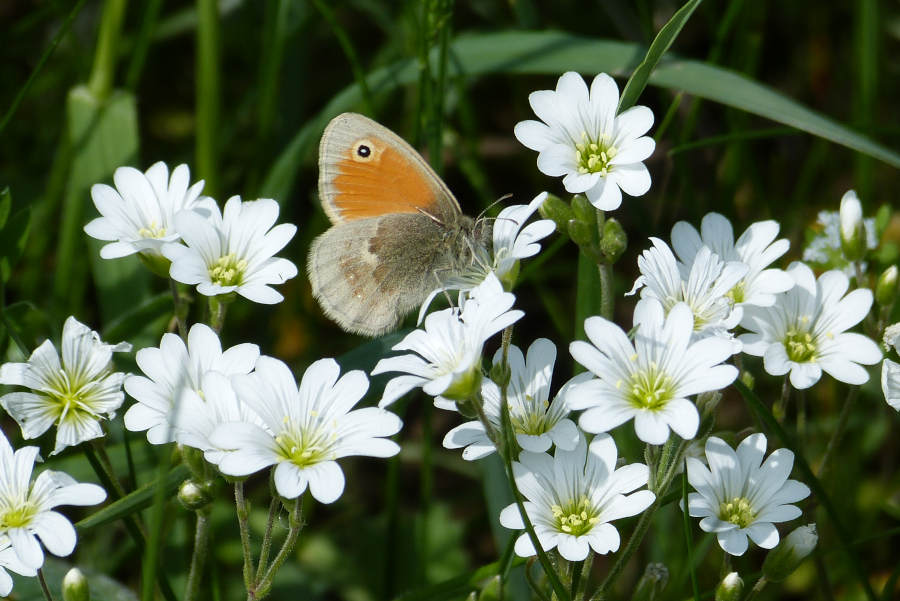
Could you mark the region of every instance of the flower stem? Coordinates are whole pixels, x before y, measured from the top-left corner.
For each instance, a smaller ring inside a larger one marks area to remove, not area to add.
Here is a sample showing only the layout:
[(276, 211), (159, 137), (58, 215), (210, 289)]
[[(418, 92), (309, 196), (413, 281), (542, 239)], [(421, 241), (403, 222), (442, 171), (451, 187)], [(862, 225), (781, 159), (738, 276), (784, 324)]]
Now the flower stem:
[(173, 311), (177, 326), (179, 335), (183, 340), (187, 340), (186, 307), (179, 292), (177, 283), (174, 279), (169, 278), (170, 289), (173, 299)]
[(685, 468), (682, 473), (682, 481), (681, 485), (682, 489), (683, 515), (683, 522), (687, 552), (687, 560), (691, 581), (694, 601), (700, 601), (700, 596), (696, 573), (693, 560), (693, 543), (691, 533), (690, 520), (688, 508), (688, 489), (687, 468), (685, 464)]
[(195, 512), (197, 518), (195, 529), (194, 545), (189, 572), (185, 588), (185, 594), (184, 601), (194, 601), (198, 596), (203, 570), (208, 553), (209, 541), (209, 509), (205, 508)]
[(654, 491), (656, 498), (649, 508), (642, 513), (636, 526), (624, 549), (619, 555), (606, 577), (591, 599), (602, 599), (618, 577), (631, 557), (636, 551), (651, 525), (653, 515), (661, 505), (663, 496), (674, 478), (678, 466), (681, 462), (689, 443), (687, 440), (681, 440), (677, 445), (676, 449), (662, 479), (656, 485)]
[[(598, 270), (601, 290), (600, 311), (601, 316), (608, 320), (613, 320), (615, 298), (612, 289), (613, 285), (612, 264), (607, 260), (601, 260), (598, 264)], [(598, 232), (598, 240), (602, 242), (604, 236), (605, 212), (598, 209), (596, 217)]]
[(781, 397), (776, 401), (772, 408), (772, 412), (779, 424), (783, 424), (786, 415), (787, 405), (790, 397), (791, 387), (789, 379), (789, 375), (785, 375), (782, 387)]
[(37, 574), (44, 597), (48, 601), (55, 601), (51, 593), (44, 576), (42, 568), (37, 568)]
[(752, 601), (765, 586), (768, 582), (765, 576), (761, 576), (745, 599), (743, 601)]
[(224, 323), (227, 310), (227, 302), (221, 300), (215, 296), (211, 296), (209, 299), (209, 316), (210, 326), (217, 334), (220, 333)]
[(292, 552), (304, 524), (302, 517), (303, 496), (302, 495), (295, 500), (294, 505), (289, 518), (289, 531), (287, 537), (278, 553), (267, 570), (263, 578), (259, 582), (256, 587), (256, 599), (261, 599), (265, 597), (270, 590), (275, 575), (290, 554)]
[(262, 541), (257, 570), (255, 579), (258, 583), (262, 578), (265, 572), (265, 567), (267, 563), (273, 540), (272, 534), (275, 520), (280, 504), (279, 499), (273, 494), (270, 504), (269, 509), (266, 527)]
[(251, 597), (255, 582), (253, 579), (253, 559), (251, 554), (249, 524), (249, 517), (250, 509), (244, 495), (243, 485), (243, 481), (237, 481), (234, 485), (236, 510), (240, 532), (241, 543), (243, 555), (243, 576), (246, 590), (248, 591), (248, 598), (253, 598)]
[(115, 65), (118, 53), (117, 48), (123, 21), (127, 5), (127, 0), (107, 0), (104, 5), (91, 74), (88, 83), (88, 88), (95, 99), (102, 101), (106, 99), (112, 90), (115, 71)]
[(824, 477), (828, 468), (830, 460), (846, 428), (851, 408), (858, 394), (859, 390), (859, 386), (852, 386), (847, 396), (839, 416), (838, 422), (832, 435), (828, 442), (820, 464), (817, 476), (820, 479)]

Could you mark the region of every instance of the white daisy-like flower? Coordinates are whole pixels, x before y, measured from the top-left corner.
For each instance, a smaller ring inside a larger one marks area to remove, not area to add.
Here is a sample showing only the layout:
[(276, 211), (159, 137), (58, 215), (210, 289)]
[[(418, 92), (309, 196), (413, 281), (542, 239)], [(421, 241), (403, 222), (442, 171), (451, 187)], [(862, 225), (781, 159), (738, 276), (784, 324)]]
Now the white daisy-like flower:
[(687, 458), (688, 481), (696, 491), (688, 495), (688, 510), (691, 517), (701, 517), (700, 528), (706, 532), (715, 532), (721, 547), (727, 554), (741, 556), (748, 548), (748, 537), (759, 546), (766, 549), (773, 549), (779, 543), (779, 534), (774, 524), (791, 520), (801, 516), (801, 510), (792, 504), (810, 495), (810, 489), (803, 483), (788, 479), (793, 465), (794, 455), (789, 449), (777, 449), (763, 462), (767, 441), (763, 434), (757, 433), (747, 437), (738, 446), (736, 451), (718, 437), (710, 437), (705, 445), (709, 468), (697, 459)]
[[(508, 351), (510, 379), (507, 391), (507, 399), (512, 427), (519, 445), (524, 450), (537, 453), (548, 451), (553, 444), (565, 450), (573, 450), (579, 436), (575, 423), (570, 419), (566, 396), (573, 386), (590, 378), (588, 373), (580, 374), (565, 384), (553, 400), (549, 401), (552, 374), (557, 354), (556, 346), (549, 340), (542, 338), (534, 341), (529, 348), (526, 358), (517, 346), (511, 344)], [(443, 441), (444, 448), (453, 449), (465, 447), (461, 457), (469, 461), (478, 459), (493, 453), (496, 449), (481, 422), (475, 420), (461, 425), (448, 432)], [(493, 381), (484, 379), (481, 389), (484, 413), (497, 431), (501, 429), (501, 391)], [(498, 349), (493, 358), (494, 366), (502, 364), (502, 349)]]
[(571, 355), (597, 377), (574, 388), (566, 397), (572, 410), (586, 409), (578, 421), (581, 428), (589, 432), (606, 432), (634, 418), (636, 435), (644, 442), (659, 445), (668, 440), (670, 428), (684, 439), (693, 439), (700, 423), (698, 409), (687, 397), (704, 392), (722, 389), (732, 383), (739, 373), (734, 366), (721, 364), (732, 355), (732, 342), (715, 336), (692, 342), (693, 322), (690, 309), (685, 302), (677, 304), (665, 316), (661, 303), (652, 297), (638, 302), (634, 314), (634, 322), (637, 328), (633, 344), (618, 325), (601, 317), (590, 317), (585, 322), (585, 331), (592, 344), (581, 341), (571, 342), (570, 349)]
[[(523, 504), (543, 551), (555, 549), (568, 561), (583, 561), (591, 551), (601, 554), (617, 551), (620, 545), (620, 535), (611, 521), (639, 514), (654, 502), (655, 494), (647, 489), (634, 491), (648, 482), (649, 470), (645, 464), (633, 463), (616, 469), (617, 449), (614, 440), (605, 433), (594, 437), (589, 446), (582, 435), (573, 450), (556, 449), (554, 455), (523, 451), (513, 466), (516, 485), (526, 500)], [(524, 529), (524, 524), (517, 505), (512, 503), (500, 513), (500, 524), (509, 529)], [(535, 555), (536, 551), (527, 533), (523, 533), (516, 541), (514, 548), (517, 555), (527, 557)]]
[[(883, 394), (888, 404), (896, 410), (900, 412), (900, 364), (889, 359), (885, 358), (882, 364), (882, 368), (881, 381)], [(900, 333), (894, 331), (889, 343), (894, 348), (895, 352), (900, 353)], [(885, 337), (885, 341), (888, 341), (888, 333), (886, 330)]]
[(76, 533), (70, 521), (52, 508), (60, 505), (95, 505), (106, 499), (104, 488), (94, 484), (77, 482), (65, 472), (45, 470), (32, 480), (34, 464), (39, 451), (38, 447), (28, 446), (14, 452), (5, 436), (0, 433), (0, 536), (8, 537), (11, 546), (20, 562), (31, 568), (38, 568), (43, 564), (44, 556), (41, 544), (51, 553), (58, 556), (67, 556), (75, 549)]
[(719, 213), (709, 213), (702, 219), (700, 232), (684, 220), (676, 223), (671, 232), (672, 246), (680, 261), (686, 265), (693, 265), (695, 258), (702, 247), (707, 246), (723, 261), (740, 261), (748, 266), (747, 274), (726, 294), (736, 305), (772, 306), (775, 302), (775, 295), (791, 288), (795, 282), (783, 270), (769, 267), (774, 261), (786, 253), (790, 246), (788, 239), (777, 239), (780, 227), (777, 221), (770, 220), (753, 223), (735, 242), (731, 222)]
[(166, 243), (161, 252), (171, 261), (170, 276), (178, 282), (196, 286), (200, 294), (212, 296), (234, 292), (254, 302), (272, 305), (283, 300), (283, 296), (272, 288), (270, 284), (280, 284), (297, 275), (296, 265), (287, 259), (274, 257), (293, 237), (297, 229), (295, 225), (286, 223), (275, 226), (279, 211), (278, 203), (271, 199), (242, 202), (238, 195), (227, 200), (223, 214), (215, 206), (208, 220), (192, 211), (182, 211), (175, 216), (176, 227), (187, 246)]
[(57, 454), (65, 448), (105, 435), (99, 421), (113, 418), (124, 399), (122, 384), (126, 374), (112, 371), (112, 353), (130, 351), (131, 344), (123, 342), (115, 345), (104, 343), (97, 333), (70, 316), (64, 324), (61, 343), (62, 359), (51, 341), (45, 340), (31, 355), (26, 363), (7, 363), (0, 367), (0, 384), (28, 387), (31, 392), (12, 392), (0, 397), (0, 405), (19, 423), (24, 439), (36, 439), (53, 426), (57, 426), (55, 446), (51, 454)]
[(144, 173), (132, 167), (119, 167), (114, 173), (115, 188), (102, 184), (95, 184), (91, 189), (92, 199), (101, 216), (91, 221), (84, 227), (84, 231), (93, 238), (111, 242), (100, 249), (100, 257), (107, 259), (123, 257), (139, 252), (159, 256), (162, 244), (179, 241), (180, 237), (173, 218), (180, 210), (193, 210), (207, 216), (214, 203), (211, 198), (200, 195), (204, 185), (203, 180), (189, 186), (190, 176), (188, 165), (182, 164), (173, 169), (170, 179), (167, 165), (163, 162), (157, 162)]
[[(147, 440), (152, 444), (164, 444), (176, 440), (180, 425), (173, 408), (180, 406), (183, 390), (201, 391), (204, 374), (213, 371), (228, 377), (239, 374), (247, 374), (253, 369), (260, 354), (258, 345), (247, 343), (238, 344), (223, 352), (218, 335), (205, 324), (194, 324), (189, 331), (187, 344), (177, 335), (170, 333), (164, 334), (159, 346), (141, 349), (136, 354), (136, 361), (145, 376), (129, 375), (123, 384), (127, 393), (138, 401), (127, 410), (124, 416), (125, 427), (132, 431), (147, 431)], [(183, 416), (184, 412), (178, 411), (177, 416)]]
[(667, 313), (679, 303), (686, 303), (692, 311), (695, 338), (715, 336), (731, 340), (733, 353), (740, 352), (741, 346), (731, 333), (741, 320), (743, 309), (728, 295), (748, 273), (749, 267), (741, 261), (724, 261), (707, 246), (700, 246), (689, 264), (677, 262), (669, 246), (661, 240), (651, 237), (652, 247), (643, 251), (637, 262), (641, 273), (629, 294), (641, 289), (641, 298), (653, 298), (659, 301)]
[(517, 123), (514, 131), (517, 139), (528, 148), (539, 152), (537, 163), (538, 169), (547, 176), (564, 176), (563, 183), (567, 192), (585, 195), (596, 208), (607, 211), (620, 207), (623, 191), (632, 196), (641, 196), (649, 190), (651, 183), (650, 173), (643, 163), (655, 150), (655, 141), (646, 135), (655, 118), (647, 106), (634, 106), (616, 116), (620, 92), (615, 81), (603, 72), (594, 78), (589, 91), (581, 75), (569, 71), (559, 78), (556, 89), (535, 91), (529, 95), (530, 105), (541, 121), (530, 120)]
[(442, 287), (432, 291), (422, 304), (418, 318), (418, 323), (422, 322), (433, 299), (444, 291), (453, 290), (468, 292), (483, 282), (490, 273), (494, 273), (509, 288), (510, 280), (514, 280), (520, 260), (537, 255), (541, 249), (539, 242), (554, 232), (556, 226), (552, 220), (542, 219), (526, 224), (547, 198), (547, 192), (541, 192), (527, 205), (511, 205), (504, 208), (492, 222), (492, 253), (480, 246), (473, 249), (474, 259), (469, 267), (457, 275), (450, 278)]
[(222, 452), (217, 457), (219, 469), (224, 475), (245, 476), (275, 464), (274, 481), (278, 493), (285, 498), (296, 498), (308, 488), (314, 498), (323, 503), (332, 503), (343, 493), (345, 478), (336, 460), (348, 456), (390, 457), (399, 452), (399, 445), (386, 438), (400, 431), (402, 423), (399, 417), (383, 409), (368, 407), (351, 411), (368, 389), (368, 380), (362, 371), (352, 371), (339, 378), (340, 366), (332, 359), (321, 359), (308, 367), (298, 387), (291, 371), (284, 363), (274, 358), (262, 356), (252, 374), (232, 376), (232, 384), (241, 402), (247, 404), (265, 425), (249, 422), (232, 422), (217, 426), (208, 441)]
[(13, 588), (13, 581), (7, 570), (23, 576), (34, 577), (38, 574), (35, 568), (26, 564), (21, 561), (16, 553), (8, 536), (4, 535), (0, 535), (0, 596), (6, 597), (9, 596)]
[(862, 384), (869, 380), (868, 372), (859, 364), (870, 365), (880, 362), (882, 355), (877, 344), (864, 335), (845, 331), (863, 320), (870, 310), (873, 300), (872, 292), (867, 289), (856, 289), (848, 293), (849, 281), (845, 274), (837, 270), (828, 271), (816, 279), (811, 269), (803, 263), (793, 262), (786, 271), (795, 280), (795, 286), (779, 296), (772, 307), (747, 307), (742, 324), (749, 332), (739, 337), (747, 354), (763, 357), (766, 373), (778, 376), (790, 373), (790, 382), (797, 389), (809, 388), (819, 380), (823, 370), (836, 379), (849, 384)]
[(504, 292), (501, 283), (494, 274), (489, 274), (482, 284), (471, 291), (469, 298), (464, 300), (461, 309), (451, 308), (429, 314), (425, 319), (424, 328), (413, 331), (391, 349), (399, 351), (414, 351), (407, 354), (381, 359), (372, 371), (373, 375), (389, 372), (404, 372), (387, 383), (379, 407), (386, 407), (414, 388), (421, 387), (426, 394), (451, 398), (466, 397), (480, 385), (482, 349), (487, 339), (524, 316), (523, 311), (510, 309), (516, 300), (512, 293)]

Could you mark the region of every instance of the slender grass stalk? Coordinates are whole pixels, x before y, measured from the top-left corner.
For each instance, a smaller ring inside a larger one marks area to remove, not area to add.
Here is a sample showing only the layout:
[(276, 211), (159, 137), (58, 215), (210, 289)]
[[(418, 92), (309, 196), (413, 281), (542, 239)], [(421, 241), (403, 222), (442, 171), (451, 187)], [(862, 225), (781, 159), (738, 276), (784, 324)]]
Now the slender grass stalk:
[(859, 386), (852, 386), (848, 393), (838, 418), (838, 422), (828, 442), (820, 463), (817, 476), (822, 479), (827, 475), (827, 471), (830, 466), (830, 462), (846, 428), (851, 409), (854, 404), (859, 392)]
[(194, 601), (198, 598), (203, 571), (208, 554), (209, 544), (209, 507), (195, 511), (196, 519), (194, 544), (188, 576), (185, 588), (184, 601)]
[(13, 101), (0, 122), (0, 135), (17, 111), (21, 103), (33, 84), (37, 76), (42, 70), (48, 60), (62, 39), (67, 35), (72, 23), (85, 4), (85, 0), (78, 0), (72, 7), (48, 46), (47, 46), (25, 82), (18, 91)]
[(92, 71), (88, 83), (88, 87), (93, 97), (100, 101), (105, 100), (112, 91), (115, 74), (115, 66), (121, 29), (127, 5), (127, 0), (106, 0), (103, 9)]
[[(135, 540), (140, 540), (139, 548), (143, 548), (141, 601), (155, 601), (154, 588), (154, 582), (158, 582), (162, 594), (167, 601), (175, 601), (176, 598), (164, 574), (159, 568), (160, 550), (162, 546), (163, 522), (167, 491), (165, 486), (157, 486), (154, 492), (153, 502), (149, 514), (149, 535), (145, 547), (143, 543), (143, 537), (139, 537)], [(164, 482), (170, 463), (166, 461), (160, 461), (157, 471), (157, 482)], [(134, 516), (128, 516), (125, 522), (127, 527)]]
[(30, 357), (31, 351), (28, 346), (21, 337), (17, 329), (10, 319), (6, 311), (5, 294), (5, 283), (0, 277), (0, 321), (6, 329), (8, 335), (25, 358)]
[(163, 0), (147, 0), (140, 22), (141, 23), (128, 67), (125, 82), (126, 89), (133, 91), (137, 88), (150, 46), (152, 42)]
[(205, 194), (216, 197), (219, 187), (218, 158), (218, 140), (220, 99), (219, 34), (218, 0), (197, 0), (196, 77), (196, 129), (195, 158), (198, 177), (205, 180)]
[(54, 598), (47, 584), (42, 568), (37, 568), (37, 575), (41, 588), (44, 597), (46, 601), (54, 601)]
[(687, 467), (686, 464), (681, 478), (682, 500), (683, 505), (682, 509), (684, 533), (686, 543), (687, 559), (691, 581), (694, 601), (700, 601), (700, 596), (698, 583), (693, 558), (693, 545), (690, 520), (688, 508), (688, 490)]
[(761, 592), (768, 582), (765, 576), (760, 576), (759, 580), (755, 584), (748, 595), (745, 597), (744, 601), (752, 601)]
[(313, 3), (323, 19), (327, 22), (339, 44), (351, 68), (355, 80), (360, 89), (365, 110), (370, 114), (374, 114), (374, 105), (372, 95), (366, 79), (365, 70), (362, 66), (357, 53), (347, 33), (337, 20), (331, 8), (321, 0), (313, 0)]

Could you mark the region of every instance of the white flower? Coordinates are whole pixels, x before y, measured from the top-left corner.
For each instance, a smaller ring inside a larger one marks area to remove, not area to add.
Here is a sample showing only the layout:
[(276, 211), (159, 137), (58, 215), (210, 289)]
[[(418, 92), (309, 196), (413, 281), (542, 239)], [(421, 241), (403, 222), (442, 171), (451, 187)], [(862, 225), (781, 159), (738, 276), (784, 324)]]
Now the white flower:
[(717, 213), (708, 213), (702, 220), (700, 233), (689, 223), (682, 221), (676, 223), (671, 232), (672, 246), (682, 264), (693, 265), (700, 248), (705, 245), (723, 261), (739, 261), (748, 266), (747, 274), (726, 294), (736, 305), (772, 306), (775, 302), (775, 294), (786, 291), (794, 285), (793, 279), (780, 269), (766, 267), (786, 253), (790, 245), (787, 239), (775, 240), (779, 232), (779, 225), (774, 219), (754, 223), (735, 241), (730, 220)]
[(181, 283), (197, 286), (197, 291), (207, 297), (234, 292), (254, 302), (272, 305), (283, 300), (283, 296), (271, 288), (269, 284), (280, 284), (297, 275), (296, 265), (287, 259), (273, 257), (293, 238), (297, 228), (292, 224), (280, 224), (273, 227), (279, 215), (278, 203), (271, 199), (242, 202), (237, 195), (227, 201), (222, 214), (216, 206), (207, 220), (193, 211), (182, 211), (175, 216), (175, 224), (187, 246), (167, 243), (162, 249), (163, 254), (171, 261), (170, 276)]
[(13, 581), (6, 570), (9, 570), (20, 575), (34, 577), (38, 574), (35, 567), (24, 564), (18, 557), (8, 536), (2, 535), (0, 538), (0, 596), (4, 597), (9, 596), (13, 588)]
[(444, 286), (431, 292), (421, 306), (418, 323), (422, 322), (433, 299), (445, 290), (457, 290), (468, 292), (480, 284), (493, 272), (505, 284), (518, 273), (515, 269), (521, 259), (536, 255), (541, 249), (539, 242), (554, 232), (556, 226), (552, 220), (544, 219), (525, 224), (544, 202), (548, 194), (543, 191), (527, 205), (512, 205), (505, 207), (493, 221), (492, 230), (492, 253), (479, 246), (473, 249), (474, 259), (471, 265), (461, 273), (448, 279)]
[(66, 473), (46, 469), (32, 481), (32, 472), (39, 449), (33, 446), (25, 447), (14, 452), (6, 438), (0, 432), (0, 536), (8, 537), (12, 548), (20, 562), (32, 568), (39, 568), (43, 563), (44, 556), (41, 544), (54, 555), (67, 557), (75, 548), (76, 532), (69, 520), (51, 509), (59, 505), (96, 505), (106, 498), (106, 492), (99, 485), (77, 482)]
[(772, 549), (779, 543), (779, 535), (774, 523), (792, 520), (802, 515), (800, 509), (791, 504), (806, 498), (811, 492), (804, 483), (788, 479), (795, 457), (789, 449), (777, 449), (763, 462), (767, 442), (765, 435), (757, 433), (747, 437), (738, 446), (736, 451), (718, 437), (710, 437), (705, 445), (709, 468), (697, 459), (687, 458), (688, 480), (696, 492), (688, 495), (689, 516), (702, 518), (699, 526), (706, 532), (715, 532), (721, 547), (727, 554), (740, 556), (748, 549), (747, 536), (762, 548)]
[(707, 246), (701, 246), (694, 255), (690, 264), (677, 262), (669, 246), (661, 240), (650, 237), (653, 247), (643, 251), (638, 260), (639, 269), (642, 275), (638, 277), (630, 294), (641, 288), (641, 299), (652, 298), (659, 300), (667, 314), (676, 305), (683, 302), (687, 304), (692, 312), (695, 337), (715, 336), (727, 339), (732, 342), (732, 353), (740, 352), (742, 346), (729, 332), (739, 324), (743, 313), (742, 307), (736, 306), (729, 294), (748, 273), (749, 267), (740, 261), (724, 261)]
[(577, 385), (568, 395), (569, 407), (575, 410), (588, 409), (580, 416), (579, 425), (587, 432), (606, 432), (634, 417), (637, 437), (650, 444), (662, 444), (668, 439), (670, 428), (685, 440), (695, 437), (699, 424), (698, 408), (686, 397), (704, 392), (722, 389), (732, 383), (739, 373), (734, 366), (721, 364), (732, 355), (731, 341), (711, 336), (691, 343), (693, 323), (689, 307), (684, 303), (676, 304), (664, 318), (663, 306), (654, 298), (640, 300), (634, 311), (634, 322), (637, 328), (633, 344), (616, 324), (601, 317), (590, 317), (585, 322), (585, 331), (591, 342), (575, 341), (569, 346), (572, 356), (599, 378)]
[(123, 401), (122, 383), (126, 374), (112, 371), (112, 353), (131, 350), (131, 345), (125, 342), (113, 345), (102, 342), (98, 334), (70, 316), (64, 324), (61, 344), (62, 362), (52, 342), (47, 340), (34, 350), (27, 363), (7, 363), (0, 367), (0, 384), (28, 387), (32, 392), (12, 392), (0, 397), (0, 404), (19, 424), (25, 439), (37, 438), (53, 426), (57, 426), (55, 446), (51, 454), (55, 454), (67, 447), (105, 435), (99, 422), (104, 418), (112, 419)]
[(381, 359), (372, 371), (373, 375), (389, 372), (405, 372), (387, 383), (379, 407), (386, 407), (414, 388), (421, 387), (427, 395), (451, 397), (459, 395), (465, 397), (478, 388), (481, 375), (481, 355), (485, 341), (523, 316), (524, 312), (510, 309), (515, 301), (515, 295), (506, 292), (495, 275), (489, 274), (482, 284), (473, 290), (461, 309), (451, 308), (429, 314), (425, 319), (424, 328), (415, 330), (394, 346), (392, 350), (408, 350), (412, 353)]
[(163, 244), (179, 240), (180, 236), (175, 226), (174, 215), (182, 210), (194, 210), (206, 215), (214, 202), (209, 198), (200, 196), (204, 184), (202, 180), (189, 187), (190, 176), (188, 166), (183, 164), (176, 167), (169, 178), (168, 169), (165, 163), (157, 162), (144, 173), (131, 167), (121, 167), (116, 170), (113, 177), (116, 189), (104, 184), (95, 184), (91, 189), (92, 199), (101, 216), (91, 221), (84, 227), (84, 231), (93, 238), (112, 242), (103, 246), (99, 254), (106, 259), (118, 258), (140, 252), (150, 255), (159, 255)]
[(130, 375), (124, 381), (125, 391), (138, 401), (127, 410), (124, 416), (125, 426), (132, 431), (147, 431), (147, 440), (153, 444), (164, 444), (176, 440), (177, 430), (180, 425), (173, 412), (175, 407), (180, 405), (183, 390), (201, 391), (204, 374), (213, 371), (226, 376), (250, 373), (259, 357), (258, 345), (246, 343), (236, 345), (223, 352), (219, 338), (213, 330), (204, 324), (194, 324), (189, 331), (187, 346), (179, 336), (171, 333), (164, 334), (158, 348), (152, 347), (141, 349), (136, 354), (136, 362), (146, 376)]
[[(900, 411), (900, 364), (899, 364), (885, 357), (882, 366), (882, 372), (881, 381), (883, 393), (888, 404), (896, 410)], [(890, 343), (896, 352), (900, 352), (900, 336), (896, 331), (890, 333)], [(885, 333), (885, 341), (888, 342), (890, 327)], [(892, 328), (896, 329), (897, 324), (893, 324)]]
[(840, 271), (832, 270), (821, 275), (817, 281), (811, 269), (803, 263), (793, 262), (787, 270), (795, 282), (795, 286), (778, 297), (773, 307), (747, 307), (742, 325), (751, 332), (740, 336), (747, 354), (763, 357), (766, 373), (778, 376), (790, 373), (790, 382), (795, 388), (804, 389), (810, 387), (820, 379), (823, 370), (836, 379), (851, 384), (861, 384), (869, 380), (868, 372), (858, 364), (872, 365), (881, 360), (882, 356), (877, 344), (864, 335), (844, 332), (863, 320), (868, 313), (873, 301), (872, 291), (865, 289), (856, 289), (845, 295), (849, 286), (848, 277)]
[[(615, 443), (609, 435), (600, 434), (588, 445), (582, 435), (573, 450), (556, 449), (554, 456), (523, 451), (513, 466), (516, 484), (526, 500), (523, 505), (543, 550), (548, 551), (556, 548), (562, 557), (569, 561), (584, 561), (590, 550), (602, 555), (619, 549), (621, 537), (611, 521), (639, 514), (653, 503), (656, 495), (647, 489), (627, 494), (648, 483), (649, 470), (645, 464), (635, 463), (616, 469), (617, 451)], [(500, 513), (500, 524), (509, 529), (524, 529), (524, 523), (516, 504), (511, 504)], [(516, 541), (514, 549), (517, 555), (524, 557), (535, 555), (536, 551), (527, 533), (523, 533)]]
[(621, 191), (632, 196), (641, 196), (649, 190), (651, 182), (650, 174), (643, 163), (655, 150), (655, 141), (644, 134), (653, 126), (653, 112), (645, 106), (635, 106), (618, 115), (619, 92), (615, 81), (603, 72), (594, 78), (589, 91), (581, 75), (569, 71), (560, 77), (555, 91), (543, 90), (530, 93), (529, 100), (531, 107), (543, 122), (531, 120), (517, 123), (514, 134), (523, 145), (539, 152), (537, 166), (542, 173), (552, 176), (564, 176), (563, 184), (569, 193), (584, 193), (593, 205), (600, 210), (613, 210), (621, 206)]
[(305, 372), (298, 388), (290, 369), (282, 361), (264, 356), (259, 359), (253, 374), (232, 376), (232, 383), (241, 402), (247, 404), (265, 425), (246, 422), (231, 422), (216, 427), (208, 441), (223, 452), (216, 457), (221, 473), (233, 476), (245, 476), (275, 464), (274, 481), (278, 493), (285, 498), (296, 498), (309, 487), (312, 496), (322, 503), (332, 503), (343, 493), (345, 478), (336, 460), (348, 456), (390, 457), (399, 452), (399, 445), (385, 437), (397, 433), (402, 425), (400, 418), (385, 410), (373, 407), (351, 410), (368, 390), (368, 381), (363, 371), (352, 371), (339, 378), (340, 367), (332, 358), (315, 361)]
[[(565, 384), (551, 403), (549, 397), (553, 369), (557, 353), (555, 345), (549, 340), (541, 338), (534, 341), (529, 348), (527, 359), (516, 345), (510, 345), (508, 353), (510, 380), (507, 391), (507, 399), (512, 427), (519, 445), (524, 450), (539, 453), (547, 451), (553, 445), (566, 450), (573, 450), (579, 436), (575, 423), (566, 416), (570, 413), (565, 398), (573, 386), (590, 378), (590, 374), (580, 374)], [(466, 447), (462, 454), (463, 459), (471, 461), (489, 455), (496, 450), (482, 423), (476, 420), (461, 425), (448, 432), (443, 441), (444, 448), (453, 449)], [(483, 380), (481, 389), (484, 412), (496, 431), (501, 431), (501, 390), (492, 380)], [(494, 366), (502, 363), (502, 349), (498, 349), (493, 358)]]

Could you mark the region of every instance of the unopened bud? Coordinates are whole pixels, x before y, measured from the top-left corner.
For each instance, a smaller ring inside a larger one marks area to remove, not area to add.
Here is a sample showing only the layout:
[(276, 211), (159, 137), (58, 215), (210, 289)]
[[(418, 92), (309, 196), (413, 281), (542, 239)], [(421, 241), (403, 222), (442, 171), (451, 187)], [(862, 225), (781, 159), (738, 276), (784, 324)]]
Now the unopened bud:
[(842, 250), (846, 259), (852, 262), (861, 260), (865, 255), (867, 249), (866, 240), (866, 233), (864, 224), (861, 204), (854, 190), (850, 190), (844, 194), (841, 200), (839, 215), (840, 215), (840, 233)]
[(625, 251), (627, 247), (627, 236), (623, 227), (615, 218), (610, 218), (605, 221), (603, 228), (603, 236), (600, 242), (600, 250), (609, 263), (615, 263)]
[(208, 489), (209, 487), (198, 483), (193, 480), (185, 480), (179, 489), (177, 497), (185, 508), (194, 511), (202, 509), (211, 503), (212, 497)]
[(489, 579), (480, 592), (478, 596), (478, 601), (500, 601), (501, 583), (501, 579), (500, 575), (497, 575), (490, 579)]
[(875, 290), (875, 299), (878, 304), (885, 307), (892, 306), (896, 298), (898, 287), (898, 269), (897, 265), (892, 265), (884, 270), (878, 279)]
[(591, 248), (594, 240), (596, 230), (593, 224), (588, 224), (576, 219), (568, 221), (567, 228), (568, 235), (574, 243), (583, 248)]
[(455, 401), (472, 399), (480, 390), (482, 376), (480, 357), (464, 373), (457, 374), (446, 390), (440, 393), (440, 396)]
[(171, 261), (157, 252), (139, 252), (138, 256), (141, 262), (153, 273), (158, 276), (169, 279), (169, 272), (171, 264)]
[(653, 601), (660, 597), (668, 582), (669, 578), (669, 572), (665, 565), (661, 563), (649, 563), (639, 581), (632, 597), (632, 601)]
[(762, 570), (766, 579), (773, 582), (778, 582), (782, 581), (795, 571), (806, 557), (810, 554), (817, 544), (818, 538), (815, 523), (804, 526), (800, 526), (790, 533), (776, 548), (769, 552), (764, 561)]
[(573, 197), (571, 203), (571, 207), (574, 214), (574, 218), (579, 221), (592, 226), (596, 227), (596, 214), (597, 210), (588, 200), (585, 196), (579, 194)]
[(548, 194), (544, 201), (539, 208), (539, 213), (546, 219), (552, 220), (556, 225), (557, 232), (566, 233), (568, 221), (574, 219), (574, 212), (568, 203), (553, 195)]
[(715, 601), (739, 601), (741, 597), (743, 589), (743, 581), (737, 572), (731, 572), (724, 577), (717, 587), (715, 593)]
[(89, 601), (90, 595), (88, 580), (81, 570), (76, 567), (70, 569), (65, 575), (62, 582), (62, 596), (64, 601)]

